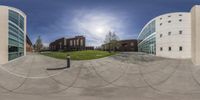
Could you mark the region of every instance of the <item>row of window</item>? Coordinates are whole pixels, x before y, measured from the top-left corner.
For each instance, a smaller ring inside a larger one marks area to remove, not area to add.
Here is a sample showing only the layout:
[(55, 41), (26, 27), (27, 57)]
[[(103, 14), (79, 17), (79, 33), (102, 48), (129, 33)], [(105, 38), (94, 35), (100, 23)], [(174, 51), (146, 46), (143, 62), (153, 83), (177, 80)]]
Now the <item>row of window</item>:
[(14, 11), (10, 10), (9, 11), (9, 20), (16, 24), (17, 25), (23, 30), (24, 30), (24, 17), (22, 16), (18, 13)]
[[(166, 16), (169, 18), (172, 16), (170, 15)], [(177, 15), (180, 16), (182, 16), (182, 14)], [(159, 19), (162, 20), (162, 17)]]
[[(184, 33), (183, 32), (181, 29), (179, 32), (180, 35)], [(168, 36), (170, 36), (172, 33), (173, 32), (168, 32)], [(164, 37), (163, 36), (163, 34), (160, 34), (160, 38)]]
[(141, 32), (139, 37), (138, 38), (139, 42), (140, 42), (150, 35), (156, 31), (155, 24), (156, 23), (155, 20), (153, 21), (144, 28), (142, 32)]
[(145, 40), (139, 44), (138, 45), (138, 51), (140, 52), (144, 52), (150, 54), (155, 54), (156, 50), (156, 40), (155, 35), (154, 35), (149, 38), (150, 39)]
[[(179, 51), (183, 51), (183, 47), (181, 45), (179, 48)], [(172, 51), (172, 47), (168, 47), (168, 51)], [(163, 51), (163, 47), (160, 47), (160, 51)]]
[(13, 53), (9, 53), (9, 54), (8, 57), (9, 55), (9, 60), (12, 60), (19, 57), (24, 55), (24, 52), (17, 52)]
[[(72, 45), (76, 46), (79, 46), (79, 40), (70, 40), (70, 46), (74, 46)], [(83, 46), (83, 41), (84, 40), (80, 39), (80, 46)]]
[(9, 33), (8, 41), (9, 39), (8, 52), (9, 52), (8, 56), (9, 56), (8, 60), (11, 60), (19, 57), (24, 55), (24, 31), (23, 33), (24, 27), (24, 18), (18, 13), (14, 11), (10, 10), (9, 11), (9, 21), (8, 25), (9, 24), (8, 28), (9, 30), (8, 35)]
[[(168, 23), (171, 23), (173, 21), (169, 20)], [(182, 22), (182, 19), (179, 19), (179, 22)], [(164, 25), (162, 24), (164, 23), (160, 23), (160, 26)]]

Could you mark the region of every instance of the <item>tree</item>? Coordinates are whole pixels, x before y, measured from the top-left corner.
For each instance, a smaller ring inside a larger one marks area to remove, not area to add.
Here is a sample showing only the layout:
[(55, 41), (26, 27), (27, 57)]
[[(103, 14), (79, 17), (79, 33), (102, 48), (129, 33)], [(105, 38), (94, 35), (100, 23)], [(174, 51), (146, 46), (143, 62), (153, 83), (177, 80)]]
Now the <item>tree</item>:
[(118, 42), (119, 38), (114, 32), (112, 35), (111, 46), (113, 51), (117, 51), (116, 50), (118, 46)]
[(111, 49), (115, 51), (116, 51), (116, 50), (118, 43), (118, 39), (119, 39), (117, 35), (116, 36), (115, 32), (108, 31), (110, 32), (106, 35), (104, 43), (106, 44), (107, 47), (108, 45), (108, 49), (111, 54)]
[(36, 52), (40, 52), (43, 46), (42, 41), (42, 40), (39, 35), (38, 37), (35, 44), (34, 43), (34, 48)]

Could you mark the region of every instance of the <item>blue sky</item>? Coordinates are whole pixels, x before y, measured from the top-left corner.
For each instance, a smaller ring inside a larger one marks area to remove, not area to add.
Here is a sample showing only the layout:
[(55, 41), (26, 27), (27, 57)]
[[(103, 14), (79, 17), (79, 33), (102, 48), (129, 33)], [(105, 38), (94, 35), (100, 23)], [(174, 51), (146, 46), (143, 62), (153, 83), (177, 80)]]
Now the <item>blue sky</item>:
[(27, 14), (27, 25), (28, 29), (27, 31), (33, 43), (34, 43), (37, 37), (41, 36), (44, 44), (46, 45), (56, 39), (63, 37), (72, 37), (78, 35), (82, 35), (86, 36), (87, 41), (87, 45), (97, 46), (103, 43), (105, 35), (109, 31), (113, 31), (122, 39), (132, 39), (136, 38), (144, 25), (153, 18), (162, 14), (173, 12), (189, 12), (192, 6), (195, 5), (200, 4), (200, 0), (0, 0), (0, 5), (5, 5), (15, 7), (21, 10)]

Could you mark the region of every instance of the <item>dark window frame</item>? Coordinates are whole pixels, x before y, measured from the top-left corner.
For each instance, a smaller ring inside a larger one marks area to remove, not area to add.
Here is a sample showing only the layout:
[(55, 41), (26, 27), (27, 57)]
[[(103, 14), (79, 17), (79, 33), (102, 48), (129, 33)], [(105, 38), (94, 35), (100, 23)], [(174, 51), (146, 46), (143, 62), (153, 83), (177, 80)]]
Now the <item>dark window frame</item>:
[(171, 45), (169, 48), (168, 46), (168, 51), (172, 51)]
[(179, 48), (179, 51), (183, 51), (183, 47), (181, 45)]
[(163, 47), (160, 47), (160, 51), (163, 51)]
[(168, 32), (169, 37), (171, 34), (171, 32)]
[(181, 29), (179, 32), (180, 35), (184, 33), (183, 32)]

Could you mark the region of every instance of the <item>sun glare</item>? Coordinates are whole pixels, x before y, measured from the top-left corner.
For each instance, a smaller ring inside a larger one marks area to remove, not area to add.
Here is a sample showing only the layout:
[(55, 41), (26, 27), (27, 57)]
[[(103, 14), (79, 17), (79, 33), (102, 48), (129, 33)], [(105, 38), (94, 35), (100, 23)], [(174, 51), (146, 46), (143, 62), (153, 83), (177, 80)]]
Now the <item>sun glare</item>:
[(103, 28), (99, 27), (97, 29), (96, 27), (96, 32), (99, 33), (103, 33), (105, 30)]

